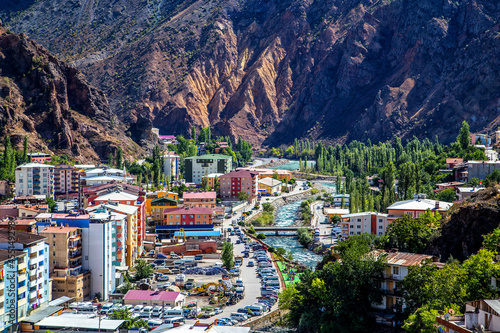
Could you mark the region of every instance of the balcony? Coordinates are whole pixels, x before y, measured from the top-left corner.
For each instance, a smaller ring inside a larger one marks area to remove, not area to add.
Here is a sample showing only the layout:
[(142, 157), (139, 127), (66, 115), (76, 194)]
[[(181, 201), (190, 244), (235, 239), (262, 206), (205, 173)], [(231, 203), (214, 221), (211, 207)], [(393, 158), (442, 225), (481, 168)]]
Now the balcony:
[(400, 289), (388, 289), (384, 290), (384, 291), (387, 296), (389, 296), (402, 297), (403, 295), (402, 290)]
[(38, 256), (38, 252), (34, 252), (30, 253), (30, 259), (37, 258)]
[(69, 239), (72, 241), (76, 241), (80, 239), (81, 238), (81, 234), (77, 234), (77, 235), (70, 236)]

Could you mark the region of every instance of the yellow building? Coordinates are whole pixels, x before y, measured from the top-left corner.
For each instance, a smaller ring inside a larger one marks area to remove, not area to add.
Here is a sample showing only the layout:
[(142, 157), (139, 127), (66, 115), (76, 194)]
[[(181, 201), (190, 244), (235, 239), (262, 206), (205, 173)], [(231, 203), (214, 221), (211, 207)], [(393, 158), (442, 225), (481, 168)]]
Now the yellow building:
[(270, 193), (268, 194), (273, 195), (276, 193), (281, 193), (282, 182), (278, 180), (268, 177), (259, 180), (259, 193), (264, 194)]
[[(152, 208), (151, 201), (152, 201), (159, 198), (166, 197), (173, 199), (178, 202), (179, 197), (177, 193), (164, 191), (155, 191), (157, 192), (148, 193), (146, 196), (146, 213), (147, 217), (151, 217), (153, 213), (152, 210), (153, 206)], [(176, 207), (177, 205), (173, 206), (171, 207)], [(154, 207), (155, 209), (159, 207)], [(167, 207), (162, 207), (165, 208), (169, 208)]]
[(151, 201), (151, 212), (150, 219), (156, 223), (160, 223), (162, 222), (164, 218), (164, 214), (163, 213), (165, 208), (175, 208), (179, 205), (178, 204), (177, 200), (173, 199), (172, 198), (167, 196), (163, 196), (158, 198)]
[(220, 173), (212, 173), (205, 176), (208, 180), (208, 186), (212, 189), (214, 189), (216, 181), (218, 180), (221, 175), (224, 175)]

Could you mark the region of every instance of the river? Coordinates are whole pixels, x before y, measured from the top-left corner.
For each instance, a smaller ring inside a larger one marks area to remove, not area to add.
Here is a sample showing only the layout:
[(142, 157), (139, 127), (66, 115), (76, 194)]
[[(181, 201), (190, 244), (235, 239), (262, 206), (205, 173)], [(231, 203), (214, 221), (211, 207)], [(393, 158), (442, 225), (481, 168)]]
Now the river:
[[(271, 236), (275, 233), (266, 233), (267, 238), (263, 241), (270, 246), (283, 248), (288, 251), (292, 251), (294, 261), (298, 262), (300, 264), (306, 265), (314, 269), (317, 263), (323, 257), (310, 251), (309, 251), (300, 244), (296, 236)], [(276, 216), (275, 226), (289, 226), (293, 224), (297, 218), (297, 213), (300, 207), (301, 201), (298, 201), (279, 207)]]
[[(299, 161), (295, 160), (291, 160), (287, 163), (279, 166), (273, 167), (269, 168), (271, 169), (288, 170), (298, 170), (299, 168)], [(308, 167), (311, 168), (315, 165), (315, 161), (308, 161)]]

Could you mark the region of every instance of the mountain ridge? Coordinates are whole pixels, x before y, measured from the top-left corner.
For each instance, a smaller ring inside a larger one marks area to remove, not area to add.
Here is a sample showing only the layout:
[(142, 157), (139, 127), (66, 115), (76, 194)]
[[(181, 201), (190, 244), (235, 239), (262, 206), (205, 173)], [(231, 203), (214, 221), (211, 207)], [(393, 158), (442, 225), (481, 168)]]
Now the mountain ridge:
[[(498, 38), (500, 5), (492, 0), (436, 1), (378, 0), (277, 1), (237, 0), (203, 1), (186, 0), (164, 1), (120, 0), (112, 2), (71, 1), (72, 8), (62, 6), (62, 0), (50, 1), (42, 0), (13, 15), (6, 9), (0, 14), (14, 31), (25, 32), (82, 70), (92, 83), (108, 93), (113, 112), (129, 126), (134, 140), (141, 141), (148, 126), (159, 127), (163, 134), (189, 134), (192, 124), (199, 128), (211, 125), (215, 134), (244, 138), (254, 144), (278, 145), (291, 143), (295, 137), (332, 142), (359, 140), (385, 141), (396, 136), (440, 137), (445, 143), (452, 140), (463, 119), (469, 121), (472, 131), (493, 130), (499, 123), (500, 78), (495, 50), (500, 46)], [(60, 22), (53, 19), (62, 13), (66, 19)], [(43, 23), (53, 20), (53, 26)]]

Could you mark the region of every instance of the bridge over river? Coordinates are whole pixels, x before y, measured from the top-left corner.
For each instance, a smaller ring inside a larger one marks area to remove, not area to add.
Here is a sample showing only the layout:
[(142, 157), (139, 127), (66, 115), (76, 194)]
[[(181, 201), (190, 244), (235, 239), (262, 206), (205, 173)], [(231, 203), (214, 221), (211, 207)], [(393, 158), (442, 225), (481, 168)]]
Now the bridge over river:
[[(254, 228), (257, 233), (266, 232), (266, 231), (271, 232), (275, 232), (276, 237), (277, 236), (295, 236), (297, 232), (298, 229), (302, 228), (306, 228), (309, 230), (313, 230), (313, 228), (311, 227), (299, 226), (269, 226), (267, 227), (254, 227)], [(295, 232), (295, 234), (287, 234), (284, 232)]]

